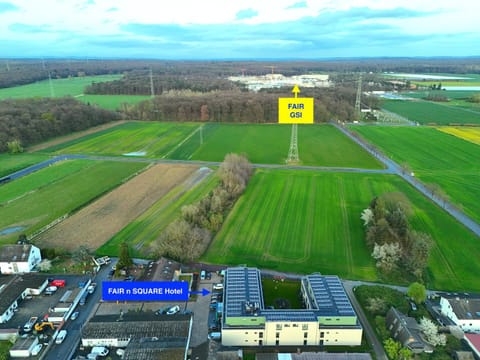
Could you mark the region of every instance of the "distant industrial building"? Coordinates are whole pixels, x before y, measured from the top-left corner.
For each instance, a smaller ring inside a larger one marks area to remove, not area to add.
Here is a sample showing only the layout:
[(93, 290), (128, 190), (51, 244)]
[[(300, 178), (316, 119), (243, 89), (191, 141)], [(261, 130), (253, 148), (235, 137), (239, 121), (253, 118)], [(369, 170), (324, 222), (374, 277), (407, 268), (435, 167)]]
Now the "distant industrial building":
[(225, 276), (224, 305), (222, 324), (222, 344), (226, 346), (333, 346), (355, 346), (361, 344), (362, 334), (362, 328), (338, 276), (324, 276), (317, 274), (309, 275), (302, 278), (301, 283), (301, 293), (307, 309), (266, 309), (264, 303), (260, 271), (255, 268), (240, 267), (227, 269)]
[(325, 74), (307, 74), (289, 77), (287, 77), (281, 74), (266, 74), (268, 75), (256, 76), (237, 76), (229, 77), (228, 79), (235, 82), (239, 82), (245, 85), (250, 91), (258, 91), (265, 88), (271, 88), (292, 87), (295, 85), (302, 87), (329, 87), (331, 84), (329, 80), (329, 75)]
[(151, 312), (129, 312), (116, 315), (96, 315), (82, 328), (82, 345), (86, 347), (103, 346), (124, 349), (124, 360), (134, 359), (151, 360), (163, 359), (172, 360), (186, 360), (192, 325), (192, 319), (190, 315), (155, 315)]
[(442, 314), (446, 316), (451, 320), (465, 332), (470, 333), (480, 333), (480, 298), (463, 297), (452, 295), (454, 296), (447, 296), (443, 295), (440, 300), (440, 307)]
[(14, 245), (5, 245), (0, 248), (0, 274), (14, 274), (31, 272), (41, 261), (41, 254), (39, 248), (30, 244), (18, 244)]

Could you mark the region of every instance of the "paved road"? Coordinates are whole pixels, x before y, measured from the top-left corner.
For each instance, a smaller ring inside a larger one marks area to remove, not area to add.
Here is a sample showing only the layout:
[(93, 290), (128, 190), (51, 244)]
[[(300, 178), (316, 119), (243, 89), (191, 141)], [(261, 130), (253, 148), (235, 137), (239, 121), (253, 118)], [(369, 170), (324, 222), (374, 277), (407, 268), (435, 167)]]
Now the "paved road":
[(63, 360), (71, 358), (78, 347), (81, 337), (81, 329), (83, 325), (87, 323), (88, 319), (93, 316), (100, 301), (101, 297), (101, 282), (107, 280), (107, 276), (112, 264), (101, 267), (99, 272), (92, 281), (97, 283), (97, 288), (95, 292), (88, 296), (86, 303), (82, 306), (78, 305), (75, 311), (79, 311), (79, 316), (75, 321), (67, 320), (63, 328), (67, 330), (68, 332), (67, 336), (62, 344), (57, 345), (53, 344), (46, 355), (43, 359), (48, 360)]
[(401, 166), (386, 156), (377, 152), (366, 143), (360, 139), (354, 136), (345, 128), (335, 123), (331, 123), (376, 158), (383, 162), (389, 171), (401, 177), (417, 189), (421, 193), (439, 206), (475, 234), (480, 237), (480, 226), (477, 222), (455, 207), (449, 202), (445, 202), (444, 200), (432, 195), (432, 193), (419, 181), (414, 177), (402, 170)]

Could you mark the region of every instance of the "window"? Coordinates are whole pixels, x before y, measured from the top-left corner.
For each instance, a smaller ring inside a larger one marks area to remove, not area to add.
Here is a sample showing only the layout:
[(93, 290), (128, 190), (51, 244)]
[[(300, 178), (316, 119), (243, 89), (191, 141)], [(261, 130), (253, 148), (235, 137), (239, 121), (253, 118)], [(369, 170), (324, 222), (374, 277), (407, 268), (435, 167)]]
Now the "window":
[(308, 330), (308, 324), (302, 324), (302, 330)]
[(259, 338), (263, 338), (263, 332), (259, 332)]
[(294, 327), (298, 327), (298, 324), (293, 324), (292, 326)]
[(262, 346), (263, 344), (263, 340), (259, 340), (259, 346)]
[(320, 334), (320, 338), (323, 338), (324, 336), (324, 332), (321, 332)]
[(276, 326), (276, 330), (282, 330), (282, 325), (281, 324), (277, 324)]
[(246, 335), (248, 335), (248, 332), (245, 332)]
[(279, 334), (281, 333), (277, 332), (276, 333), (276, 338), (278, 339), (279, 338)]
[(308, 332), (304, 332), (304, 338), (307, 338), (308, 336)]
[(306, 346), (307, 344), (307, 340), (304, 340), (303, 345)]
[(276, 346), (279, 346), (279, 339), (277, 339), (276, 342)]
[(289, 324), (285, 324), (284, 327), (290, 327), (290, 325)]

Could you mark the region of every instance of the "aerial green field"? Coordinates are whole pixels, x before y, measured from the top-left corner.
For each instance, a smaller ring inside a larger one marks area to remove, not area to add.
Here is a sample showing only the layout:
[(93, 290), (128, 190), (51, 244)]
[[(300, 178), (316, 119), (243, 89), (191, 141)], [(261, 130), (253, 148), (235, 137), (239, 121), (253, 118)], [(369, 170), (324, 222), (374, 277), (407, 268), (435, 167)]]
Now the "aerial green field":
[(81, 154), (110, 155), (117, 156), (127, 154), (131, 156), (154, 157), (163, 157), (180, 142), (186, 138), (201, 125), (192, 123), (169, 123), (147, 122), (129, 122), (101, 132), (90, 135), (47, 149), (46, 152), (51, 152), (69, 154)]
[(177, 186), (153, 205), (153, 206), (124, 228), (95, 252), (100, 255), (118, 256), (119, 250), (119, 245), (123, 242), (127, 242), (130, 246), (133, 256), (138, 256), (151, 258), (154, 254), (151, 250), (150, 246), (154, 241), (158, 239), (164, 229), (180, 215), (182, 206), (191, 204), (199, 200), (216, 186), (218, 179), (212, 172), (207, 177), (192, 187), (191, 184), (184, 183)]
[[(56, 219), (86, 204), (102, 194), (118, 185), (125, 179), (142, 168), (146, 164), (114, 162), (78, 160), (70, 160), (55, 164), (9, 183), (0, 186), (0, 231), (13, 227), (23, 227), (20, 233), (31, 234)], [(18, 238), (18, 232), (0, 236), (0, 243), (10, 242)]]
[[(222, 161), (227, 153), (245, 153), (252, 163), (275, 164), (284, 164), (287, 158), (290, 143), (291, 125), (267, 124), (208, 124), (203, 127), (203, 144), (200, 144), (200, 133), (196, 134), (170, 154), (169, 158), (217, 161)], [(306, 165), (369, 168), (382, 168), (382, 165), (357, 145), (332, 126), (328, 125), (299, 125), (298, 130), (298, 144), (300, 164)]]
[(15, 98), (44, 97), (52, 97), (77, 96), (83, 93), (85, 87), (95, 82), (104, 82), (116, 80), (121, 78), (121, 75), (101, 75), (97, 76), (74, 77), (63, 79), (52, 79), (51, 86), (49, 80), (44, 80), (30, 84), (7, 88), (0, 89), (0, 99)]
[(41, 154), (30, 154), (26, 153), (16, 154), (12, 155), (3, 153), (5, 154), (0, 154), (0, 177), (5, 176), (22, 169), (40, 162), (48, 159), (49, 156)]
[(87, 104), (96, 105), (101, 108), (114, 111), (115, 110), (121, 110), (124, 104), (136, 104), (142, 101), (147, 100), (151, 98), (150, 96), (132, 95), (93, 95), (88, 94), (77, 97), (77, 99)]
[(470, 216), (480, 222), (480, 204), (478, 200), (480, 196), (480, 146), (457, 137), (440, 131), (434, 128), (418, 127), (357, 127), (352, 127), (352, 129), (380, 148), (395, 161), (400, 164), (407, 163), (414, 172), (416, 177), (420, 178), (425, 183), (434, 183), (439, 185), (450, 197), (453, 202), (462, 208)]
[(423, 124), (449, 125), (454, 124), (480, 124), (480, 113), (472, 110), (459, 107), (450, 106), (447, 104), (424, 101), (388, 100), (383, 103), (382, 108), (400, 115), (412, 121)]
[[(283, 271), (302, 273), (320, 272), (324, 274), (335, 274), (347, 278), (378, 281), (374, 263), (364, 242), (364, 231), (360, 216), (361, 211), (366, 207), (374, 196), (387, 192), (397, 191), (404, 192), (414, 205), (414, 218), (412, 222), (414, 228), (429, 233), (435, 241), (429, 265), (428, 287), (437, 289), (480, 290), (480, 281), (476, 275), (480, 269), (480, 263), (465, 262), (465, 258), (477, 258), (480, 254), (480, 245), (478, 238), (396, 176), (353, 173), (320, 173), (301, 171), (275, 170), (257, 170), (246, 192), (236, 204), (202, 260), (207, 262), (236, 265), (244, 264)], [(462, 245), (456, 245), (457, 238)]]
[[(246, 154), (252, 163), (285, 164), (290, 144), (291, 126), (287, 125), (269, 124), (168, 123), (148, 122), (131, 122), (49, 148), (43, 151), (59, 154), (124, 155), (185, 160), (222, 161), (227, 153), (235, 153)], [(331, 125), (306, 125), (298, 127), (298, 142), (300, 161), (299, 165), (307, 165), (380, 169), (383, 165)]]
[(403, 92), (399, 94), (405, 97), (418, 98), (424, 98), (428, 96), (441, 96), (446, 97), (449, 99), (466, 99), (476, 94), (480, 93), (480, 91), (471, 91), (449, 90), (423, 90), (421, 91), (413, 91)]

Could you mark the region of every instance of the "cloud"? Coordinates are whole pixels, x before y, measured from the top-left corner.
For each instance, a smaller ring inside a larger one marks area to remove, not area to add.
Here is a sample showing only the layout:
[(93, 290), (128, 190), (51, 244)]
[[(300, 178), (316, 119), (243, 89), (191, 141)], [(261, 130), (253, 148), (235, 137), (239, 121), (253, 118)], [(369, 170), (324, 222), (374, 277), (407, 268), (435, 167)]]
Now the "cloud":
[(295, 3), (287, 7), (286, 9), (292, 9), (307, 8), (307, 4), (306, 1), (302, 1)]
[(52, 30), (51, 26), (49, 25), (33, 25), (21, 23), (13, 23), (8, 27), (11, 31), (19, 33), (40, 33), (51, 32)]
[(0, 13), (2, 13), (10, 11), (15, 11), (19, 10), (19, 7), (11, 3), (7, 2), (0, 2)]
[(250, 19), (258, 15), (258, 11), (250, 8), (249, 9), (245, 9), (241, 10), (236, 13), (236, 20)]

